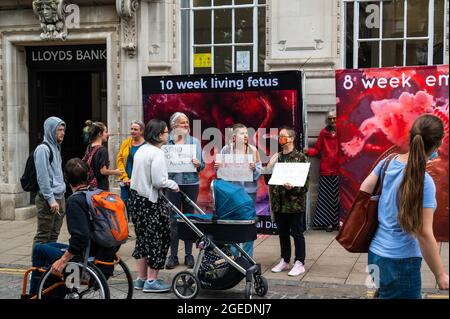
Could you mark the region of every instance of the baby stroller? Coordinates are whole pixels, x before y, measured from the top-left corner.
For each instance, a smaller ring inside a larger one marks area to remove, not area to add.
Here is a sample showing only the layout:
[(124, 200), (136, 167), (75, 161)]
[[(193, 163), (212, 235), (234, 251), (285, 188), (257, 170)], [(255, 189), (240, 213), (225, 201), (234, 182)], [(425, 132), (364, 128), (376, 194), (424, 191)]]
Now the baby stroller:
[[(194, 299), (200, 289), (222, 290), (229, 289), (237, 285), (245, 278), (245, 297), (249, 300), (252, 296), (252, 285), (256, 294), (261, 297), (265, 296), (268, 290), (268, 282), (261, 274), (261, 266), (240, 247), (238, 243), (252, 241), (257, 238), (254, 202), (242, 187), (220, 179), (212, 180), (211, 189), (213, 195), (214, 209), (213, 214), (207, 214), (183, 193), (179, 191), (185, 200), (202, 214), (184, 214), (162, 194), (170, 206), (178, 215), (177, 225), (179, 238), (183, 240), (194, 240), (200, 251), (196, 262), (192, 271), (183, 271), (176, 274), (172, 282), (172, 288), (176, 296), (181, 299)], [(230, 250), (231, 245), (240, 253), (238, 257), (233, 256)]]

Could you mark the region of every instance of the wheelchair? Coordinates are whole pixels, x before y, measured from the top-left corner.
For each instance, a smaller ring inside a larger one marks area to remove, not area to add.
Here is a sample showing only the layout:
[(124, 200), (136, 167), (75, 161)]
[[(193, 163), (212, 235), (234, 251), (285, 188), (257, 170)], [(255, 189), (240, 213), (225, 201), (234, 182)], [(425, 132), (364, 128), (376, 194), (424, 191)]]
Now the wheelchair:
[(103, 265), (110, 266), (114, 266), (114, 270), (107, 280), (108, 285), (111, 299), (132, 299), (134, 289), (134, 285), (133, 278), (129, 269), (125, 262), (117, 255), (116, 256), (113, 262), (106, 262), (98, 260), (93, 260), (92, 262), (97, 268)]
[[(113, 262), (107, 262), (94, 259), (89, 259), (86, 266), (83, 262), (75, 261), (69, 261), (62, 274), (58, 275), (51, 273), (50, 267), (46, 268), (31, 267), (25, 272), (22, 289), (21, 299), (131, 299), (133, 294), (133, 281), (130, 270), (125, 263), (117, 254)], [(41, 273), (41, 278), (39, 282), (36, 295), (30, 296), (27, 294), (28, 282), (33, 271), (37, 271)], [(113, 266), (114, 270), (105, 277), (104, 271), (101, 266)]]

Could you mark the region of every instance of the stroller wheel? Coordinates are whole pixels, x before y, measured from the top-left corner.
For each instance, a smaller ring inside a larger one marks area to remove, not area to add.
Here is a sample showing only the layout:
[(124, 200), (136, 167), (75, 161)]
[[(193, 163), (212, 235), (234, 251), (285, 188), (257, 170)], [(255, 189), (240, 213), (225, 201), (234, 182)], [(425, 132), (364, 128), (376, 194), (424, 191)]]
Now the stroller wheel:
[(177, 273), (174, 278), (172, 284), (172, 288), (176, 296), (181, 299), (191, 299), (195, 298), (198, 293), (200, 289), (200, 282), (193, 273), (186, 271), (182, 271), (184, 272)]
[(254, 285), (255, 293), (260, 297), (264, 297), (266, 294), (268, 290), (268, 283), (266, 278), (262, 276), (255, 276), (255, 280)]
[(252, 283), (250, 282), (246, 282), (245, 287), (245, 299), (252, 299)]

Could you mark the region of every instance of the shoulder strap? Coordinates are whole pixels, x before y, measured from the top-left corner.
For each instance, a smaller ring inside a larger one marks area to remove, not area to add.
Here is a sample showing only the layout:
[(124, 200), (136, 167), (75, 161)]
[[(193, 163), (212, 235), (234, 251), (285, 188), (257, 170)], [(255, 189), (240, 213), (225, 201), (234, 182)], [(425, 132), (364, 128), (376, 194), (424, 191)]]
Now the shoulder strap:
[(95, 212), (93, 212), (93, 207), (92, 196), (102, 192), (104, 190), (98, 189), (94, 189), (88, 188), (90, 189), (78, 190), (73, 194), (80, 193), (85, 194), (87, 205), (88, 203), (89, 211), (89, 217), (92, 222), (93, 216), (91, 215)]
[(92, 196), (93, 196), (102, 192), (104, 191), (100, 189), (95, 188), (97, 189), (90, 189), (82, 191), (80, 191), (86, 194), (86, 199), (89, 206), (90, 207), (94, 206), (93, 205), (92, 200)]
[(49, 160), (50, 164), (52, 163), (53, 159), (53, 154), (52, 150), (50, 146), (47, 142), (43, 141), (42, 144), (46, 145), (48, 148), (50, 152)]
[(89, 145), (83, 158), (83, 160), (89, 165), (90, 165), (94, 156), (98, 149), (99, 149), (103, 146), (101, 145), (97, 145), (93, 147)]
[(373, 195), (379, 195), (381, 194), (383, 185), (384, 179), (385, 174), (390, 163), (398, 154), (390, 154), (386, 159), (384, 163), (382, 164), (379, 177), (373, 193)]

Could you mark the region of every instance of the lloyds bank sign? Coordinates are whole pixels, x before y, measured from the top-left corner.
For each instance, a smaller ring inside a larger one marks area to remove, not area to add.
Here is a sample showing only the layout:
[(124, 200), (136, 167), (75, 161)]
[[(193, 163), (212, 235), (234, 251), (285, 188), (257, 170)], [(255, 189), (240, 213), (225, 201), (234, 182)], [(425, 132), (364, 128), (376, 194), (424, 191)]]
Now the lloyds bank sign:
[(107, 55), (106, 52), (106, 45), (102, 44), (95, 44), (93, 45), (76, 45), (54, 46), (31, 46), (26, 48), (26, 54), (27, 66), (31, 68), (50, 69), (67, 69), (80, 68), (84, 69), (95, 68), (102, 68), (106, 66)]

